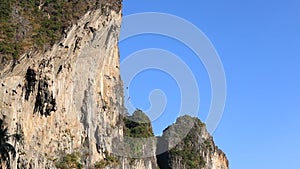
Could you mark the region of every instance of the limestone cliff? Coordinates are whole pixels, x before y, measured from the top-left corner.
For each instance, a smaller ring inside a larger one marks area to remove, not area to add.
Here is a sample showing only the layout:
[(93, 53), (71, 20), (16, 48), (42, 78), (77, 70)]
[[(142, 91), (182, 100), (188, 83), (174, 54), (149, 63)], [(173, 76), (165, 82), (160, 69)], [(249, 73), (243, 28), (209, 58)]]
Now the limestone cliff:
[(120, 115), (124, 111), (123, 101), (122, 82), (120, 78), (119, 65), (118, 37), (121, 21), (121, 12), (110, 10), (103, 14), (101, 10), (93, 10), (88, 12), (79, 20), (69, 28), (64, 38), (45, 51), (36, 50), (26, 52), (12, 68), (11, 64), (1, 71), (0, 104), (2, 117), (10, 128), (10, 132), (23, 133), (24, 139), (22, 143), (15, 142), (18, 155), (14, 163), (14, 168), (54, 168), (57, 161), (66, 154), (74, 152), (80, 152), (80, 158), (85, 168), (91, 167), (96, 162), (106, 158), (107, 152), (111, 152), (111, 142), (113, 138), (122, 136), (123, 129)]
[[(193, 148), (205, 164), (205, 168), (220, 169), (226, 169), (228, 165), (226, 157), (214, 144), (211, 137), (203, 127), (200, 131), (191, 130), (192, 136), (199, 144), (189, 144), (183, 137), (177, 138), (184, 141), (177, 145), (172, 145), (173, 136), (165, 132), (163, 137), (158, 139), (153, 136), (151, 124), (147, 124), (147, 130), (139, 136), (152, 138), (148, 140), (138, 139), (138, 142), (131, 140), (133, 136), (127, 133), (126, 124), (127, 113), (124, 107), (123, 98), (123, 86), (120, 74), (118, 39), (121, 21), (120, 1), (116, 0), (109, 1), (103, 0), (97, 8), (86, 8), (86, 12), (75, 21), (73, 19), (69, 27), (64, 27), (60, 38), (55, 37), (52, 42), (42, 48), (22, 42), (23, 48), (19, 51), (24, 53), (12, 60), (6, 59), (1, 63), (0, 74), (0, 118), (4, 120), (11, 133), (23, 134), (23, 141), (9, 140), (16, 149), (17, 153), (16, 159), (11, 162), (13, 169), (87, 168), (138, 169), (153, 169), (158, 168), (157, 161), (161, 169), (170, 167), (175, 169), (180, 168), (188, 168), (182, 158), (171, 153), (175, 151), (167, 151), (175, 146), (181, 151)], [(168, 152), (162, 154), (165, 158), (158, 157), (158, 161), (155, 155), (160, 153), (162, 149)], [(32, 43), (27, 31), (28, 36), (24, 34), (23, 40)], [(1, 60), (8, 57), (10, 53), (1, 54)], [(160, 150), (155, 145), (164, 147)], [(49, 13), (46, 17), (53, 18)], [(45, 3), (40, 3), (39, 9)], [(51, 4), (45, 11), (50, 10)], [(26, 25), (23, 30), (27, 32)], [(4, 39), (1, 35), (0, 42)], [(66, 3), (72, 1), (60, 1)], [(135, 153), (131, 151), (133, 146)], [(162, 142), (166, 144), (158, 144)]]

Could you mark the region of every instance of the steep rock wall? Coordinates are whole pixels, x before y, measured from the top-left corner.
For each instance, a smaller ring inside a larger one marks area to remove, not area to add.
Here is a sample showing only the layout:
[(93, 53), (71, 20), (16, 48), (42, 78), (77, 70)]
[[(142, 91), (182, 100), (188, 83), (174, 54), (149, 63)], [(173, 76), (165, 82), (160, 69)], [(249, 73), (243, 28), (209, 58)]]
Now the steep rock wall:
[(119, 69), (119, 53), (117, 44), (121, 21), (121, 14), (109, 9), (104, 15), (101, 10), (95, 10), (85, 14), (78, 22), (68, 29), (67, 34), (60, 42), (44, 52), (36, 51), (30, 51), (23, 55), (16, 66), (7, 66), (0, 74), (0, 90), (1, 96), (0, 100), (1, 114), (10, 129), (10, 133), (23, 133), (24, 139), (22, 143), (12, 141), (15, 145), (18, 153), (17, 160), (14, 161), (14, 168), (54, 168), (55, 162), (59, 160), (64, 153), (80, 152), (80, 158), (86, 169), (105, 157), (105, 152), (111, 152), (111, 138), (122, 136), (123, 128), (120, 114), (124, 112), (122, 84)]

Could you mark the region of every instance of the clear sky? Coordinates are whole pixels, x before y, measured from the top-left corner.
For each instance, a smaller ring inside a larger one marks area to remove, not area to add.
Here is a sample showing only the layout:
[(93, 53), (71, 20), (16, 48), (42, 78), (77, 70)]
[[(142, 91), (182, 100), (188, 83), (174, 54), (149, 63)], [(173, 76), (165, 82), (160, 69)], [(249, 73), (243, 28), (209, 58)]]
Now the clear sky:
[[(186, 1), (172, 0), (123, 0), (123, 16), (143, 12), (160, 12), (172, 14), (183, 18), (192, 23), (202, 31), (210, 40), (216, 49), (223, 64), (227, 83), (227, 98), (223, 117), (217, 129), (213, 134), (216, 144), (226, 153), (229, 160), (231, 169), (299, 169), (300, 149), (300, 1), (296, 0), (256, 0), (250, 1), (226, 0), (216, 1), (190, 0)], [(166, 108), (159, 118), (153, 120), (154, 129), (156, 134), (161, 134), (163, 129), (176, 120), (181, 101), (178, 84), (174, 78), (170, 77), (167, 73), (156, 70), (148, 70), (138, 74), (130, 85), (126, 86), (130, 92), (128, 98), (135, 107), (145, 110), (151, 107), (148, 98), (153, 89), (159, 89), (164, 92), (167, 102)], [(140, 35), (120, 42), (121, 56), (121, 61), (136, 51), (151, 48), (157, 48), (172, 52), (183, 59), (196, 77), (200, 94), (200, 105), (199, 118), (204, 122), (209, 109), (211, 96), (210, 81), (204, 66), (191, 50), (183, 44), (173, 39), (155, 35)]]

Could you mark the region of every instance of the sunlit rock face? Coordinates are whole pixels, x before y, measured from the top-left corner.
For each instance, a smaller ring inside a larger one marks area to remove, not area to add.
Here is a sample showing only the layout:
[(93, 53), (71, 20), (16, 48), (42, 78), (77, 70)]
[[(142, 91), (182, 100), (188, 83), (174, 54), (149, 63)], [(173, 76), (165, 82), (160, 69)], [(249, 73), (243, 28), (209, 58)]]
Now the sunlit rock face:
[(111, 139), (122, 136), (123, 129), (121, 115), (124, 111), (122, 85), (119, 68), (119, 52), (117, 44), (121, 21), (121, 11), (110, 10), (104, 11), (99, 9), (87, 12), (76, 24), (68, 28), (65, 36), (56, 44), (42, 52), (38, 50), (32, 50), (25, 53), (13, 68), (9, 65), (1, 72), (0, 87), (1, 98), (0, 99), (1, 115), (9, 127), (11, 133), (23, 133), (24, 137), (23, 142), (14, 142), (18, 154), (14, 164), (14, 168), (55, 168), (55, 164), (65, 153), (80, 152), (80, 158), (85, 168), (92, 166), (95, 162), (104, 159), (107, 152), (111, 152)]

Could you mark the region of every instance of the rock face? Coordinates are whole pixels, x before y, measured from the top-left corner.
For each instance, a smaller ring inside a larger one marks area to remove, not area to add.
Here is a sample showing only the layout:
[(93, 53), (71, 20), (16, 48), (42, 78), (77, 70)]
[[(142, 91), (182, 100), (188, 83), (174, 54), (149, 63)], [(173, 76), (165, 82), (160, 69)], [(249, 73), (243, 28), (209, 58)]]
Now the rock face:
[[(81, 168), (144, 169), (153, 169), (158, 168), (157, 161), (161, 169), (168, 168), (180, 169), (189, 168), (182, 156), (176, 155), (177, 151), (195, 150), (196, 156), (200, 158), (201, 167), (207, 169), (228, 169), (228, 164), (225, 154), (214, 145), (211, 137), (204, 128), (193, 127), (188, 136), (192, 136), (194, 145), (187, 141), (182, 137), (177, 138), (179, 145), (173, 144), (174, 138), (173, 127), (169, 127), (161, 138), (154, 138), (149, 141), (139, 142), (139, 149), (136, 155), (131, 156), (125, 153), (130, 146), (126, 141), (126, 136), (124, 126), (124, 119), (127, 115), (123, 102), (123, 86), (120, 74), (118, 39), (121, 22), (121, 12), (108, 5), (99, 9), (94, 9), (88, 12), (69, 28), (65, 30), (65, 35), (61, 40), (45, 50), (29, 50), (22, 55), (18, 61), (11, 61), (11, 64), (1, 68), (0, 75), (0, 118), (4, 120), (9, 129), (9, 133), (18, 133), (23, 135), (23, 140), (19, 142), (15, 140), (10, 141), (17, 150), (17, 158), (11, 162), (13, 169), (41, 169), (64, 168), (76, 168), (80, 163)], [(164, 150), (175, 148), (156, 157), (155, 154), (160, 154), (160, 148), (156, 148), (156, 144)], [(76, 159), (70, 163), (69, 159)]]
[(24, 139), (22, 143), (15, 143), (18, 155), (14, 163), (14, 168), (54, 168), (57, 161), (65, 154), (80, 151), (82, 164), (87, 168), (92, 166), (96, 162), (106, 158), (107, 152), (111, 152), (111, 142), (114, 137), (119, 137), (123, 135), (123, 127), (121, 115), (124, 111), (123, 98), (123, 88), (119, 70), (119, 53), (117, 44), (121, 20), (121, 12), (117, 13), (113, 9), (104, 15), (99, 9), (87, 13), (75, 24), (71, 27), (65, 37), (58, 43), (44, 52), (34, 51), (29, 51), (20, 58), (19, 63), (13, 67), (8, 66), (1, 72), (0, 103), (2, 117), (10, 128), (10, 133), (23, 133)]

